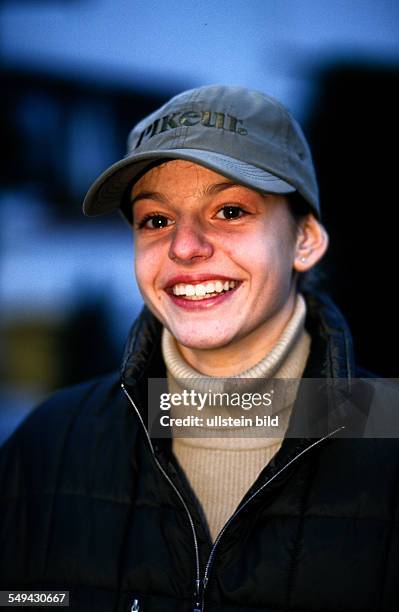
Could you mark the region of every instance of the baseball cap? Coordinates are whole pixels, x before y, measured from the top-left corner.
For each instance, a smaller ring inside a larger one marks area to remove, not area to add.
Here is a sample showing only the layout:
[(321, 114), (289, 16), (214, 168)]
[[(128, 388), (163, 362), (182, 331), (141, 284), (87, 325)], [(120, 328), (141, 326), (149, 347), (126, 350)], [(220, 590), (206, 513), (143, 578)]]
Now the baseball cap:
[(288, 194), (297, 191), (309, 205), (316, 216), (320, 217), (318, 189), (311, 153), (305, 137), (298, 123), (281, 103), (269, 95), (237, 86), (211, 85), (189, 90), (174, 97), (161, 107), (138, 123), (129, 134), (126, 156), (106, 169), (91, 186), (84, 200), (83, 211), (88, 216), (101, 215), (120, 208), (125, 200), (127, 188), (158, 160), (181, 159), (200, 164), (238, 183), (263, 193)]

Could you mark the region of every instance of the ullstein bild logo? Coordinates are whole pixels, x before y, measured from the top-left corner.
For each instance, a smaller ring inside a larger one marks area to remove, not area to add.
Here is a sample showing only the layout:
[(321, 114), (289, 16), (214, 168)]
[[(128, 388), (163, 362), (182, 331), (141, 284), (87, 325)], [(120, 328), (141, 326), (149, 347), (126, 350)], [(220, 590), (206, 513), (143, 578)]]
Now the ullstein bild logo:
[(148, 140), (155, 135), (171, 130), (175, 129), (181, 126), (190, 127), (194, 126), (198, 124), (208, 128), (222, 129), (228, 131), (236, 133), (240, 135), (247, 135), (247, 130), (242, 126), (243, 121), (231, 115), (208, 110), (202, 111), (188, 111), (166, 115), (158, 119), (149, 125), (140, 135), (134, 148), (138, 148), (144, 140)]

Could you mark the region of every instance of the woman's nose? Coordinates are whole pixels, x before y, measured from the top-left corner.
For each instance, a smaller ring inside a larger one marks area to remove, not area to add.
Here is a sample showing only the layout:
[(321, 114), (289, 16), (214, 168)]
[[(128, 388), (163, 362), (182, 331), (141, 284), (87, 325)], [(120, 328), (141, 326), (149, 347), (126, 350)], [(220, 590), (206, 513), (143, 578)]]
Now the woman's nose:
[(194, 222), (190, 222), (175, 227), (171, 244), (169, 250), (169, 256), (173, 261), (177, 261), (181, 263), (192, 263), (201, 259), (207, 259), (213, 255), (213, 246), (199, 225)]

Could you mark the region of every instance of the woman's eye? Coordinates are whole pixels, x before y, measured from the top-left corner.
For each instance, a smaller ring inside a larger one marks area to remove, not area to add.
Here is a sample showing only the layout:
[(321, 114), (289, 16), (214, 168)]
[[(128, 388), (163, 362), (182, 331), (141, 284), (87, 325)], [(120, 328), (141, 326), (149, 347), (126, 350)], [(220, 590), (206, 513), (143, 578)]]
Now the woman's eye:
[(150, 229), (161, 229), (173, 223), (173, 222), (164, 215), (157, 214), (155, 215), (149, 215), (144, 218), (138, 225), (139, 229), (143, 228)]
[(217, 214), (216, 213), (216, 218), (228, 220), (236, 219), (241, 217), (247, 213), (240, 207), (238, 206), (228, 205), (230, 206), (225, 206), (219, 210)]

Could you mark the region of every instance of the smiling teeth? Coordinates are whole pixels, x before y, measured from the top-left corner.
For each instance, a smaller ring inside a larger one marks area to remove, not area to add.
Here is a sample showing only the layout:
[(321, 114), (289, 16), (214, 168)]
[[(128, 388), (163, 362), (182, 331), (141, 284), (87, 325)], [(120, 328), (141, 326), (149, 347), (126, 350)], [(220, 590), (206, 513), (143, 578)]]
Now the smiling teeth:
[(237, 283), (236, 281), (227, 281), (215, 280), (217, 281), (208, 282), (204, 284), (198, 284), (194, 285), (181, 283), (173, 286), (172, 291), (175, 296), (184, 296), (191, 299), (205, 299), (205, 297), (212, 297), (221, 293), (227, 291), (236, 287)]

